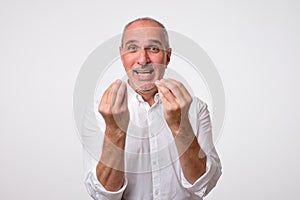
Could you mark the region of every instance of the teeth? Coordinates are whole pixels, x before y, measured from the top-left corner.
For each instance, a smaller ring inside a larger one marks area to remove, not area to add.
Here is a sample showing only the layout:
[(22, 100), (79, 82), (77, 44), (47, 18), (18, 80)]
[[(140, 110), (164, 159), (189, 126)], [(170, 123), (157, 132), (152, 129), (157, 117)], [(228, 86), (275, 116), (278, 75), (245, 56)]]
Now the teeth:
[(153, 74), (151, 73), (155, 70), (145, 71), (140, 72), (135, 70), (133, 71), (137, 74), (143, 74), (141, 75), (146, 74)]
[(150, 72), (138, 72), (138, 74), (150, 74), (152, 72), (148, 71)]

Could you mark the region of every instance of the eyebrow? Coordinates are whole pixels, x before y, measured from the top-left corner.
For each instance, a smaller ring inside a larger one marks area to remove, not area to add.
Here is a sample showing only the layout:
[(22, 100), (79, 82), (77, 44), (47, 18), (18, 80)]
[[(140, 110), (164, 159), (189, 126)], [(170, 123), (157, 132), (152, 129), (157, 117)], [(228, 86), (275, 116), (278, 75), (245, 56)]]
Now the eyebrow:
[(162, 43), (158, 40), (150, 39), (149, 41), (153, 43), (154, 43), (158, 44), (162, 46)]
[[(147, 41), (149, 41), (149, 42), (158, 44), (162, 46), (162, 44), (159, 40), (151, 39)], [(129, 44), (136, 43), (140, 42), (137, 40), (130, 40), (126, 42), (125, 45), (125, 46)]]
[(130, 40), (126, 42), (125, 45), (125, 46), (132, 43), (138, 43), (138, 40)]

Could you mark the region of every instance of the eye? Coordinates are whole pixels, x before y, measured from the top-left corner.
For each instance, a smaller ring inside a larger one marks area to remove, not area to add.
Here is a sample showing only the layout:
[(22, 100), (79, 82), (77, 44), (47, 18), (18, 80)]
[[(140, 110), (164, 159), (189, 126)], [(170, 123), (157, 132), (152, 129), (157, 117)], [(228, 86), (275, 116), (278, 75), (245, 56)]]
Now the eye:
[(138, 50), (136, 49), (138, 49), (136, 45), (129, 45), (126, 50), (130, 52), (134, 52)]
[(159, 47), (155, 46), (150, 46), (152, 47), (147, 48), (150, 52), (154, 53), (158, 53), (160, 51)]

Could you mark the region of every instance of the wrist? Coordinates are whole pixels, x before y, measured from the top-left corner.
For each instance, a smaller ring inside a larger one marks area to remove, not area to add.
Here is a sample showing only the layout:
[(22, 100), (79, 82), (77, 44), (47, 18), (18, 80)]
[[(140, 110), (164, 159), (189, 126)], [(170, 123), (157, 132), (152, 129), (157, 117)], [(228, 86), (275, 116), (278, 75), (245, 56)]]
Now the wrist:
[(124, 149), (125, 145), (126, 138), (126, 134), (125, 132), (118, 128), (106, 128), (105, 135), (105, 139), (109, 140), (109, 142), (118, 147)]

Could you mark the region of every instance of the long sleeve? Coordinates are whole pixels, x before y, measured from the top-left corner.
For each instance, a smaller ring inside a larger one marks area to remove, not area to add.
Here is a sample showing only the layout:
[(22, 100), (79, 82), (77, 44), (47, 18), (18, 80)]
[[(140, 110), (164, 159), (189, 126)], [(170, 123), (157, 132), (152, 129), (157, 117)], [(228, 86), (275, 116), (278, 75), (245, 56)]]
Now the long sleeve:
[[(181, 182), (184, 188), (202, 198), (208, 194), (215, 186), (222, 173), (222, 168), (220, 160), (213, 143), (212, 136), (212, 132), (210, 116), (207, 105), (200, 100), (194, 97), (192, 108), (191, 106), (190, 119), (192, 122), (197, 121), (193, 124), (193, 128), (196, 135), (201, 148), (205, 153), (207, 158), (206, 165), (206, 172), (197, 180), (192, 184), (189, 183), (184, 176), (181, 170)], [(196, 119), (192, 116), (197, 116), (197, 119)]]
[[(84, 153), (84, 157), (85, 163), (84, 162), (85, 167), (90, 168), (90, 170), (85, 174), (85, 178), (84, 182), (87, 190), (90, 196), (95, 200), (113, 200), (111, 199), (117, 200), (121, 200), (123, 195), (123, 193), (127, 186), (127, 179), (125, 179), (124, 184), (121, 189), (115, 192), (113, 192), (106, 190), (102, 184), (98, 181), (96, 174), (96, 169), (97, 161), (92, 158), (86, 150), (84, 150), (83, 155)], [(89, 166), (95, 166), (91, 168)]]
[[(129, 133), (126, 142), (126, 156), (125, 163), (126, 169), (124, 183), (121, 189), (116, 192), (107, 191), (98, 180), (96, 174), (96, 167), (100, 158), (103, 144), (105, 125), (103, 118), (90, 109), (85, 116), (81, 136), (83, 145), (84, 163), (84, 181), (87, 191), (93, 199), (106, 200), (111, 199), (115, 200), (122, 199), (139, 199), (150, 200), (156, 197), (165, 200), (172, 199), (176, 200), (185, 199), (201, 199), (211, 191), (215, 186), (221, 174), (221, 166), (219, 158), (213, 144), (210, 117), (206, 104), (196, 98), (191, 105), (189, 118), (194, 132), (200, 146), (207, 156), (206, 171), (194, 184), (190, 184), (185, 178), (182, 172), (175, 144), (172, 142), (173, 136), (167, 126), (163, 121), (162, 104), (159, 103), (148, 113), (144, 103), (134, 96), (130, 99), (131, 123), (131, 127), (145, 127), (145, 129), (141, 128), (133, 128)], [(150, 137), (148, 130), (156, 130), (155, 135)], [(157, 166), (157, 170), (152, 169)]]

